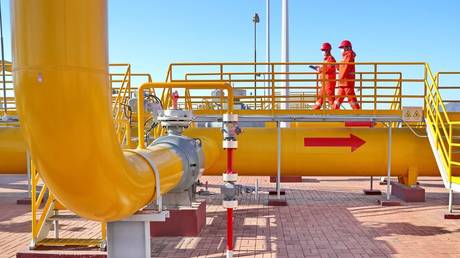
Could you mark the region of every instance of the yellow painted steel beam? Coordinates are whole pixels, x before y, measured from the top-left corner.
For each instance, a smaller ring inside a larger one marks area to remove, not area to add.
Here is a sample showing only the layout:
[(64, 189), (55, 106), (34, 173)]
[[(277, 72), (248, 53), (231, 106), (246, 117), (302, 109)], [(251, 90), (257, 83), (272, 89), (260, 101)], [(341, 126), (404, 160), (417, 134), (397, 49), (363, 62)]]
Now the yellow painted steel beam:
[[(281, 151), (282, 155), (281, 172), (284, 176), (383, 176), (387, 174), (387, 128), (281, 128)], [(239, 146), (234, 158), (235, 169), (240, 175), (263, 176), (274, 176), (277, 172), (277, 128), (244, 128), (242, 133), (238, 137)], [(408, 128), (394, 128), (393, 132), (392, 149), (392, 176), (406, 176), (409, 170), (416, 168), (420, 176), (439, 176), (439, 172), (427, 138), (416, 137)], [(222, 135), (219, 128), (190, 128), (184, 132), (185, 136), (203, 138), (203, 146), (206, 155), (207, 143), (220, 143)], [(225, 169), (226, 152), (221, 147), (219, 153), (211, 153), (218, 158), (212, 158), (206, 165), (205, 175), (220, 175)], [(327, 140), (337, 138), (339, 144), (345, 140), (345, 145), (336, 147), (305, 146), (305, 139), (318, 138)], [(365, 142), (353, 151), (350, 145), (362, 143), (354, 138), (355, 136)], [(352, 134), (353, 138), (346, 143)], [(423, 135), (423, 129), (418, 132)], [(208, 161), (207, 156), (204, 161)]]
[[(107, 23), (107, 0), (18, 0), (12, 1), (13, 69), (17, 107), (24, 136), (40, 175), (58, 201), (68, 208), (84, 218), (100, 221), (108, 221), (119, 220), (132, 214), (153, 200), (156, 187), (160, 187), (162, 193), (167, 192), (179, 182), (183, 172), (182, 162), (178, 154), (168, 146), (158, 146), (144, 150), (144, 157), (130, 151), (123, 153), (116, 138), (110, 104), (110, 88), (108, 80)], [(154, 173), (145, 157), (155, 164), (159, 171), (161, 184), (156, 186)]]

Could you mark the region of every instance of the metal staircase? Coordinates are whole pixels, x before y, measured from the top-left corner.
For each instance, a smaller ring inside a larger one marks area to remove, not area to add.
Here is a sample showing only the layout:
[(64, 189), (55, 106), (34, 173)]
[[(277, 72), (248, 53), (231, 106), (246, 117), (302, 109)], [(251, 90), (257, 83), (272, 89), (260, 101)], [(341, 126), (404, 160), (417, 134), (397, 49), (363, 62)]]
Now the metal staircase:
[(429, 77), (426, 82), (425, 109), (425, 118), (427, 135), (442, 178), (445, 186), (449, 191), (449, 212), (453, 211), (453, 192), (460, 192), (460, 121), (454, 121), (459, 118), (454, 118), (447, 112), (446, 107), (439, 90), (438, 79), (439, 75), (433, 76), (429, 69)]
[[(29, 248), (34, 249), (40, 246), (76, 246), (97, 247), (104, 249), (106, 245), (106, 224), (101, 222), (101, 232), (100, 237), (92, 238), (78, 238), (60, 237), (60, 221), (79, 220), (85, 220), (69, 211), (55, 199), (54, 195), (48, 190), (47, 186), (43, 184), (37, 196), (38, 186), (41, 180), (39, 173), (37, 171), (33, 162), (31, 162), (31, 179), (32, 193), (31, 197), (32, 223), (32, 238)], [(51, 231), (55, 232), (53, 236), (49, 236)]]

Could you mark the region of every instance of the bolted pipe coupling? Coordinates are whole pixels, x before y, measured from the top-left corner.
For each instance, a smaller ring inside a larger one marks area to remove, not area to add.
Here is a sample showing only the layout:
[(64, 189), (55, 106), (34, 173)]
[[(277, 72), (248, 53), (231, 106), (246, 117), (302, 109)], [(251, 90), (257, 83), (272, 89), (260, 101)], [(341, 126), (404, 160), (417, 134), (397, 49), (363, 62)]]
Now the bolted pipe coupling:
[(203, 174), (204, 168), (204, 156), (200, 139), (190, 138), (185, 136), (177, 135), (168, 135), (159, 138), (153, 142), (150, 146), (161, 145), (168, 145), (172, 147), (181, 157), (183, 165), (184, 170), (183, 175), (180, 181), (177, 185), (171, 192), (178, 192), (183, 191), (190, 188), (197, 180)]

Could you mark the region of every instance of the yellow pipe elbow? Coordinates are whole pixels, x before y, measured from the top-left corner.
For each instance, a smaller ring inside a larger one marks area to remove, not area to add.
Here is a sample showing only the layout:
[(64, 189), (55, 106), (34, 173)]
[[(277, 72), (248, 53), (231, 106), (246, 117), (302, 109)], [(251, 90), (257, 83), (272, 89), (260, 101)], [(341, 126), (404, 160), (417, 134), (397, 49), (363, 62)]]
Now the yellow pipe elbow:
[[(113, 221), (127, 217), (146, 205), (154, 198), (155, 178), (153, 170), (143, 156), (130, 152), (123, 153), (116, 138), (111, 111), (108, 77), (107, 34), (107, 0), (12, 0), (13, 48), (13, 71), (18, 112), (24, 136), (39, 172), (49, 189), (64, 206), (85, 218), (100, 221)], [(179, 181), (183, 172), (181, 158), (170, 146), (156, 146), (143, 150), (159, 170), (161, 181), (160, 188), (163, 193), (174, 187)]]

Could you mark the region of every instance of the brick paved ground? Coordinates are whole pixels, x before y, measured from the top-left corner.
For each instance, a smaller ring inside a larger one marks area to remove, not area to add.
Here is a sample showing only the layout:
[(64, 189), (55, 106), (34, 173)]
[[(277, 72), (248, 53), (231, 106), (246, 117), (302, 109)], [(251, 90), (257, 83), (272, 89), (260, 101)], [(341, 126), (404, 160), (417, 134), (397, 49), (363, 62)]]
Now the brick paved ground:
[[(420, 183), (427, 191), (427, 203), (405, 203), (398, 207), (380, 207), (376, 203), (381, 196), (364, 196), (361, 190), (369, 185), (366, 178), (328, 178), (316, 177), (317, 181), (306, 177), (304, 183), (283, 183), (289, 207), (269, 207), (264, 205), (268, 198), (267, 192), (272, 186), (268, 177), (258, 177), (261, 188), (260, 200), (256, 200), (254, 194), (247, 194), (242, 197), (239, 208), (235, 213), (235, 255), (243, 257), (387, 257), (460, 257), (460, 221), (442, 219), (446, 209), (448, 195), (439, 179), (421, 178)], [(225, 254), (226, 242), (226, 226), (225, 213), (218, 195), (205, 197), (208, 203), (207, 216), (207, 225), (199, 237), (173, 237), (152, 239), (152, 257), (221, 257)], [(29, 207), (15, 204), (16, 199), (26, 196), (24, 176), (0, 176), (0, 257), (11, 257), (18, 251), (26, 248), (29, 242), (30, 218)], [(64, 228), (70, 236), (98, 237), (97, 224), (93, 223), (74, 222), (65, 224)], [(204, 177), (201, 181), (209, 181), (210, 192), (217, 192), (221, 177)], [(254, 185), (256, 177), (240, 177), (240, 184)], [(375, 187), (385, 191), (384, 185)]]

